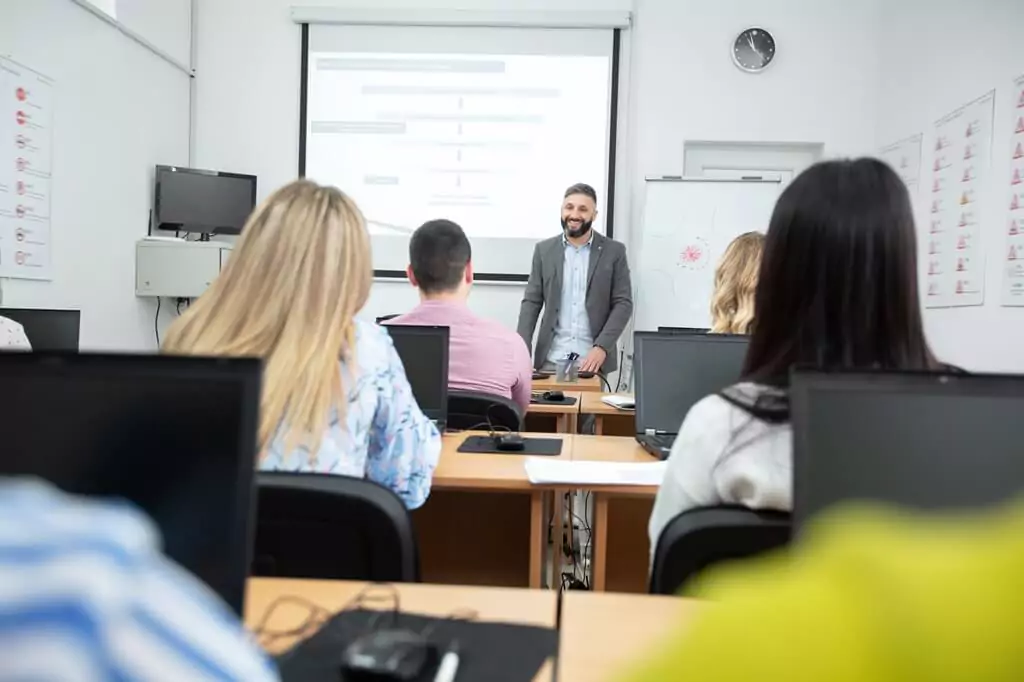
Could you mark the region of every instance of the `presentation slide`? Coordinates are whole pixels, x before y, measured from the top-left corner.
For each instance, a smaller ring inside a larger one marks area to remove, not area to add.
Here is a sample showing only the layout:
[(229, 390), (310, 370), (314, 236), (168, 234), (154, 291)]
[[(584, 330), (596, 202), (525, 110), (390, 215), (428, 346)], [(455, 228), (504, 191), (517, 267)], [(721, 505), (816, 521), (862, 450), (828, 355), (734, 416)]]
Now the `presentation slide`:
[(609, 136), (610, 58), (605, 56), (348, 52), (315, 51), (309, 54), (307, 109), (306, 176), (317, 181), (336, 185), (355, 199), (365, 215), (374, 242), (374, 265), (376, 270), (403, 270), (408, 261), (407, 236), (427, 219), (447, 218), (460, 224), (472, 240), (476, 272), (507, 275), (528, 274), (535, 242), (559, 233), (559, 207), (565, 187), (583, 181), (597, 189), (599, 212), (605, 204)]

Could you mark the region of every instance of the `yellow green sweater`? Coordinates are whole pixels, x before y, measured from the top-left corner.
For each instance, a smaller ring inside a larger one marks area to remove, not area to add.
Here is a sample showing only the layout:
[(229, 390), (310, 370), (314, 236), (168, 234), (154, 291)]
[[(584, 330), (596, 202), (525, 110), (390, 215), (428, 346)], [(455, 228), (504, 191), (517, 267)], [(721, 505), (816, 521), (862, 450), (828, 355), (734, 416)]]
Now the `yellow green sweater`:
[(787, 557), (777, 556), (714, 574), (698, 591), (713, 600), (699, 617), (646, 658), (641, 670), (627, 680), (659, 682), (854, 682), (978, 682), (1024, 680), (1024, 505), (982, 517), (967, 519), (916, 519), (880, 511), (849, 511), (816, 528), (807, 543)]

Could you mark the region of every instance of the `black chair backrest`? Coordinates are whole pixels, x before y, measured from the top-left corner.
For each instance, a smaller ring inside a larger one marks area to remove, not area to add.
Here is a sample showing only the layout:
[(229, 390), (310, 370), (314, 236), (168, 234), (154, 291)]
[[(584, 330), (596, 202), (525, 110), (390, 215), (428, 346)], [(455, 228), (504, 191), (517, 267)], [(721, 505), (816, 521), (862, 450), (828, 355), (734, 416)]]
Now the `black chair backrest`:
[(401, 314), (388, 314), (375, 318), (375, 323), (379, 325), (380, 324), (398, 317)]
[(492, 426), (517, 431), (522, 429), (523, 419), (520, 406), (510, 398), (479, 392), (448, 390), (448, 428), (456, 430), (477, 429), (487, 428), (488, 424)]
[(759, 511), (741, 507), (717, 506), (692, 509), (679, 514), (664, 528), (657, 543), (650, 581), (650, 593), (667, 595), (676, 594), (685, 584), (707, 568), (720, 562), (748, 558), (788, 544), (791, 533), (790, 513), (771, 511)]
[(321, 474), (262, 472), (257, 475), (258, 487), (257, 525), (252, 575), (295, 578), (340, 579), (391, 582), (415, 582), (419, 580), (419, 564), (416, 540), (410, 515), (400, 498), (391, 491), (371, 481), (337, 475)]

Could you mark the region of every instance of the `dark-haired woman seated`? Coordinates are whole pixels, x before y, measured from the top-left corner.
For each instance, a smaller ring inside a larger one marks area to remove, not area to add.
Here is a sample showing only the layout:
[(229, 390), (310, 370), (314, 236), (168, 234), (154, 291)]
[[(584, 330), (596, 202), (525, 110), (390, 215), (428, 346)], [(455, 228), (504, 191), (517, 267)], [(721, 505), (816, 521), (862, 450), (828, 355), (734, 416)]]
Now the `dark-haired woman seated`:
[(664, 526), (681, 511), (696, 507), (721, 504), (737, 504), (759, 509), (792, 509), (792, 441), (788, 404), (788, 376), (792, 365), (812, 365), (831, 368), (940, 369), (925, 339), (918, 297), (917, 252), (914, 220), (908, 192), (897, 174), (880, 160), (862, 159), (819, 163), (798, 176), (779, 198), (770, 222), (755, 299), (755, 319), (741, 382), (696, 404), (686, 415), (671, 453), (649, 524), (652, 551)]

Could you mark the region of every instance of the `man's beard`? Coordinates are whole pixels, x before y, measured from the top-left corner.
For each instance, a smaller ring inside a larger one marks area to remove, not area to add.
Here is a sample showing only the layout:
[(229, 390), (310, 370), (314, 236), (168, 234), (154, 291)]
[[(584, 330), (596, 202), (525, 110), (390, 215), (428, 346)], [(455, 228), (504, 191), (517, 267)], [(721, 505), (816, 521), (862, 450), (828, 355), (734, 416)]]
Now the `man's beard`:
[(582, 221), (579, 227), (575, 228), (570, 228), (567, 219), (563, 218), (561, 224), (567, 235), (572, 238), (578, 238), (587, 234), (591, 229), (593, 221)]

